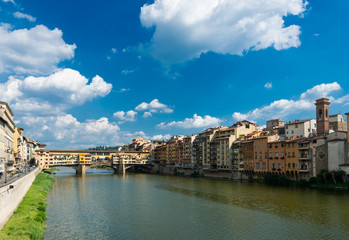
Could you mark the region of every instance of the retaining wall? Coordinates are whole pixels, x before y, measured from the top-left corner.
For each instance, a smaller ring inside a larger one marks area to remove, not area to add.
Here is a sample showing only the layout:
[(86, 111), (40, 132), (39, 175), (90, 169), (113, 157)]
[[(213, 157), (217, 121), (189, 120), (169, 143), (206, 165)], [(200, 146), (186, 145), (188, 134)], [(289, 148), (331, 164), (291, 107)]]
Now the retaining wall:
[[(8, 185), (0, 188), (0, 231), (12, 215), (22, 201), (27, 192), (40, 171), (39, 167), (27, 175)], [(14, 188), (10, 188), (11, 185)]]

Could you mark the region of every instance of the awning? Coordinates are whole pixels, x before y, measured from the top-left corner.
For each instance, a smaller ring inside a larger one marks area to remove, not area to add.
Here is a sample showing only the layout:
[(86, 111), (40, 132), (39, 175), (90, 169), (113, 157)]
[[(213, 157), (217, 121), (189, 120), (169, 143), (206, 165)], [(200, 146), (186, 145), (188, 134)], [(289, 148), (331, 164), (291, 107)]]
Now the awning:
[(10, 172), (16, 170), (14, 167), (10, 167), (12, 168), (8, 168), (7, 171), (8, 172)]
[(0, 170), (0, 172), (4, 172), (4, 169), (1, 165)]

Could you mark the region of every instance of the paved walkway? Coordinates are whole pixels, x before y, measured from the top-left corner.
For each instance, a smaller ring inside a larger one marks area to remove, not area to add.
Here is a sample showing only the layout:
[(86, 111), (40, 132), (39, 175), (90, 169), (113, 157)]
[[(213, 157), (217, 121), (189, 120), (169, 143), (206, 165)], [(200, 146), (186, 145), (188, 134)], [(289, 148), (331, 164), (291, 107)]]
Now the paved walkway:
[(5, 177), (3, 174), (0, 180), (0, 188), (10, 184), (21, 178), (26, 175), (35, 170), (38, 167), (34, 167), (30, 170), (25, 171), (27, 172), (19, 173), (13, 176), (9, 176), (8, 174), (7, 179), (7, 183), (5, 183)]

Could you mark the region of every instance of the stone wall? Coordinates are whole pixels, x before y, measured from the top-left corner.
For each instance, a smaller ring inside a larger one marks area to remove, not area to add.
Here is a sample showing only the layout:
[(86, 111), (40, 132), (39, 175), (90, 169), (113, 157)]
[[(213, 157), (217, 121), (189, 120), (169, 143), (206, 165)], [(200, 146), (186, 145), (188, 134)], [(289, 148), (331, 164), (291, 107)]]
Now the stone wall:
[[(33, 182), (40, 171), (38, 167), (37, 169), (27, 175), (8, 185), (0, 188), (0, 231), (6, 223), (20, 204)], [(11, 185), (14, 188), (10, 188)]]

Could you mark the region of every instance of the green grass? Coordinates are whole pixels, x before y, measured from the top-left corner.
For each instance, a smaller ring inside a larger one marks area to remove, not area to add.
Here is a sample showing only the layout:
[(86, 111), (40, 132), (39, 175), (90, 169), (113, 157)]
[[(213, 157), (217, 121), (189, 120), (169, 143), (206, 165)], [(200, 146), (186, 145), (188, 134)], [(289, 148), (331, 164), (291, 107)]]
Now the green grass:
[(46, 173), (51, 174), (56, 171), (60, 171), (59, 170), (58, 168), (49, 168), (51, 169), (47, 169), (43, 170), (45, 174)]
[(48, 174), (44, 173), (39, 173), (23, 200), (17, 209), (1, 231), (0, 232), (0, 239), (2, 240), (19, 239), (17, 240), (32, 239), (41, 239), (45, 232), (46, 222), (45, 224), (46, 216), (46, 196), (48, 192), (52, 187), (54, 180), (54, 178)]

